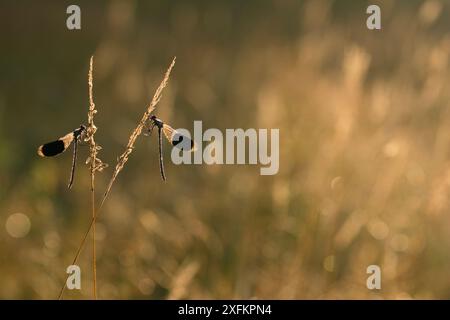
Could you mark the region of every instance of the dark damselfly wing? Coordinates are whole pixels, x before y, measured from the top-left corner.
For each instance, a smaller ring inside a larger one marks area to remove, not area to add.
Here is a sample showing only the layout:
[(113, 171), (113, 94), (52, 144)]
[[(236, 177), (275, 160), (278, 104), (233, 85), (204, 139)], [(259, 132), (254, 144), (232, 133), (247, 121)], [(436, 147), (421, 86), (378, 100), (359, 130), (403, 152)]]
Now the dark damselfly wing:
[(163, 131), (165, 136), (170, 143), (175, 147), (185, 151), (194, 151), (195, 149), (195, 145), (193, 140), (188, 137), (184, 135), (183, 135), (173, 128), (166, 124), (164, 124), (163, 127)]
[(72, 142), (74, 138), (74, 134), (75, 133), (71, 132), (57, 140), (44, 144), (39, 147), (37, 152), (39, 156), (46, 157), (51, 157), (56, 156), (62, 153), (69, 147)]

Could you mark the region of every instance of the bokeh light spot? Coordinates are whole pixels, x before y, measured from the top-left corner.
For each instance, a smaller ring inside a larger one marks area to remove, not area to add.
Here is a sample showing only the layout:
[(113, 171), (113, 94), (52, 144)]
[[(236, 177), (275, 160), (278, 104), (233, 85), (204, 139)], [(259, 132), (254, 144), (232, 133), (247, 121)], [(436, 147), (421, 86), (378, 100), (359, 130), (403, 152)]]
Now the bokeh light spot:
[(5, 226), (6, 230), (11, 237), (18, 238), (22, 238), (26, 236), (29, 232), (31, 227), (31, 223), (30, 220), (27, 215), (26, 215), (22, 213), (15, 213), (10, 215), (6, 221), (6, 222)]

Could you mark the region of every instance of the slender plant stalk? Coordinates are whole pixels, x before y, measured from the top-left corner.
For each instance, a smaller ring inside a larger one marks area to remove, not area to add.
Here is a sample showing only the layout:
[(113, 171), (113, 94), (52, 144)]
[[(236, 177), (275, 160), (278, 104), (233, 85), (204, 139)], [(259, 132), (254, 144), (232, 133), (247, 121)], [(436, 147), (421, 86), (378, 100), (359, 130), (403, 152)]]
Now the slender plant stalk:
[(96, 261), (96, 229), (95, 202), (95, 179), (93, 173), (91, 176), (91, 193), (92, 213), (93, 221), (92, 242), (92, 255), (93, 287), (93, 296), (96, 301), (97, 299), (97, 282)]
[(96, 128), (93, 119), (96, 112), (95, 108), (95, 104), (93, 100), (93, 57), (91, 57), (90, 62), (90, 66), (88, 75), (89, 97), (89, 103), (90, 101), (88, 116), (88, 130), (91, 129), (91, 134), (86, 138), (89, 140), (90, 154), (90, 161), (91, 193), (91, 206), (93, 222), (92, 245), (92, 261), (93, 283), (93, 296), (96, 301), (97, 298), (97, 285), (96, 262), (96, 241), (95, 237), (96, 233), (96, 226), (95, 219), (96, 221), (95, 208), (95, 176), (97, 157), (97, 146), (94, 139), (94, 135)]
[[(76, 264), (83, 248), (87, 238), (96, 221), (116, 179), (118, 175), (122, 170), (134, 148), (134, 145), (137, 139), (141, 134), (144, 127), (147, 122), (149, 117), (161, 99), (163, 90), (167, 86), (171, 72), (176, 62), (176, 57), (174, 57), (171, 64), (167, 70), (163, 79), (156, 91), (151, 101), (138, 124), (131, 134), (125, 150), (118, 159), (115, 169), (104, 193), (98, 208), (94, 213), (90, 224), (82, 239), (72, 263), (72, 266)], [(58, 299), (62, 299), (63, 294), (66, 286), (66, 281), (60, 291)]]

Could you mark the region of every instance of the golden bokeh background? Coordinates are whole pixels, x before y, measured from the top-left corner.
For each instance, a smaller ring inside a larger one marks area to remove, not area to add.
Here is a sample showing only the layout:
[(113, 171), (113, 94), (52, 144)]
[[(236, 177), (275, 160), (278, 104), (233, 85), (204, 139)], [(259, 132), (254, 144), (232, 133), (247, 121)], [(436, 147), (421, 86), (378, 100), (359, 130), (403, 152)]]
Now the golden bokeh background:
[[(280, 172), (273, 176), (260, 176), (259, 165), (172, 165), (168, 145), (165, 150), (167, 183), (160, 181), (156, 137), (140, 137), (135, 149), (114, 185), (97, 225), (97, 264), (99, 297), (103, 299), (252, 298), (281, 299), (367, 299), (450, 298), (450, 111), (449, 107), (450, 85), (450, 2), (437, 0), (357, 1), (298, 0), (224, 1), (79, 1), (83, 29), (69, 32), (66, 27), (68, 1), (3, 2), (0, 6), (0, 205), (0, 299), (55, 299), (64, 280), (66, 267), (70, 264), (91, 218), (88, 167), (84, 164), (89, 148), (80, 146), (74, 189), (66, 190), (71, 162), (71, 152), (47, 160), (36, 156), (37, 146), (71, 131), (87, 121), (87, 75), (90, 55), (95, 54), (94, 91), (96, 106), (97, 142), (103, 146), (99, 156), (111, 166), (97, 176), (97, 199), (104, 190), (117, 160), (174, 55), (178, 60), (158, 108), (157, 115), (177, 128), (192, 128), (194, 120), (203, 120), (203, 128), (280, 128)], [(80, 258), (82, 290), (65, 291), (64, 299), (92, 299), (91, 244), (89, 240)], [(380, 4), (383, 30), (369, 31), (366, 26), (368, 4)], [(382, 290), (368, 290), (366, 267), (379, 264), (382, 272)]]

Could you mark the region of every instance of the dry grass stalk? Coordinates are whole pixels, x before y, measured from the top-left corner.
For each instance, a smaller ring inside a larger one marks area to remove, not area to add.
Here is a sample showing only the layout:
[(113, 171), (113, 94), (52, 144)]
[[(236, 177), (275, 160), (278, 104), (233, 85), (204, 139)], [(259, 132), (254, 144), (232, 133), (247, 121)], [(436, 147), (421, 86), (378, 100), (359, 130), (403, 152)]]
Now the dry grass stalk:
[(91, 57), (90, 62), (90, 66), (88, 78), (89, 88), (89, 97), (90, 103), (88, 115), (88, 126), (87, 130), (89, 135), (89, 129), (91, 129), (91, 134), (86, 138), (89, 138), (89, 142), (90, 158), (88, 159), (90, 163), (91, 191), (91, 205), (93, 221), (92, 242), (92, 257), (93, 279), (93, 295), (94, 299), (97, 299), (97, 284), (96, 267), (96, 255), (95, 236), (96, 232), (95, 213), (95, 167), (97, 151), (97, 147), (94, 138), (96, 128), (94, 124), (95, 104), (93, 100), (93, 77), (92, 73), (93, 65), (93, 57)]
[[(134, 148), (134, 145), (137, 139), (141, 134), (144, 127), (147, 122), (150, 115), (154, 110), (156, 106), (159, 102), (162, 96), (162, 92), (167, 85), (170, 77), (171, 72), (176, 62), (176, 57), (174, 57), (171, 64), (167, 70), (163, 79), (156, 91), (151, 101), (138, 124), (130, 136), (125, 150), (118, 159), (115, 169), (104, 194), (103, 195), (100, 205), (96, 213), (94, 209), (94, 214), (88, 229), (84, 235), (82, 240), (78, 248), (74, 259), (73, 260), (72, 265), (76, 264), (88, 236), (96, 221), (116, 179), (118, 175), (122, 170)], [(61, 299), (67, 283), (64, 283), (59, 295), (59, 299)], [(92, 116), (97, 112), (94, 108)], [(91, 164), (96, 162), (91, 159)], [(91, 83), (89, 88), (92, 89)], [(91, 105), (93, 105), (93, 100)]]
[(90, 165), (91, 190), (91, 206), (93, 223), (92, 244), (92, 257), (93, 279), (93, 295), (94, 299), (97, 299), (97, 287), (96, 264), (96, 241), (95, 236), (96, 232), (95, 227), (96, 216), (95, 209), (95, 171), (101, 171), (108, 166), (106, 165), (96, 156), (101, 148), (95, 141), (94, 136), (97, 129), (94, 123), (94, 116), (97, 112), (93, 98), (93, 55), (90, 60), (90, 66), (88, 75), (89, 97), (89, 103), (88, 120), (87, 131), (85, 141), (89, 142), (89, 157), (86, 162)]
[(137, 126), (134, 130), (129, 138), (129, 140), (125, 150), (119, 158), (117, 163), (112, 177), (104, 194), (100, 207), (101, 208), (108, 195), (115, 180), (127, 161), (129, 156), (133, 151), (135, 142), (140, 134), (142, 133), (142, 130), (147, 122), (151, 113), (153, 112), (156, 106), (159, 102), (162, 96), (162, 91), (167, 85), (170, 75), (171, 71), (174, 66), (176, 61), (176, 56), (173, 60), (166, 72), (163, 80), (153, 96), (152, 100)]

